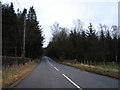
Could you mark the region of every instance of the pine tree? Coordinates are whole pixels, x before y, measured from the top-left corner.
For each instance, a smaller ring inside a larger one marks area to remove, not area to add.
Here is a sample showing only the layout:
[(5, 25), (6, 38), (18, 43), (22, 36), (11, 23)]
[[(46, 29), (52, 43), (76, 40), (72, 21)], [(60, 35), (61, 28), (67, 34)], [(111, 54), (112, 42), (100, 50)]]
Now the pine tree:
[(39, 22), (38, 24), (36, 13), (33, 7), (30, 7), (29, 12), (27, 16), (26, 25), (26, 44), (27, 48), (26, 49), (26, 53), (27, 57), (34, 57), (32, 58), (42, 55), (43, 50), (42, 52), (43, 39), (44, 39), (42, 36), (42, 29), (40, 25), (39, 27)]
[(87, 34), (88, 34), (87, 38), (87, 42), (89, 46), (87, 46), (87, 51), (88, 49), (87, 53), (88, 51), (88, 57), (90, 58), (87, 58), (93, 62), (96, 58), (96, 56), (97, 52), (96, 54), (97, 46), (96, 48), (97, 44), (97, 37), (95, 33), (95, 29), (94, 29), (92, 24), (90, 23), (89, 27), (88, 25), (88, 30)]
[[(41, 56), (43, 51), (42, 50), (44, 36), (43, 38), (42, 33), (42, 27), (38, 25), (40, 24), (38, 23), (36, 13), (33, 7), (30, 7), (29, 14), (28, 12), (28, 17), (26, 18), (26, 16), (25, 16), (27, 13), (27, 9), (24, 9), (23, 12), (22, 12), (18, 10), (17, 14), (15, 13), (13, 3), (9, 4), (11, 5), (5, 4), (7, 5), (2, 5), (2, 28), (3, 26), (2, 31), (2, 47), (3, 45), (2, 50), (3, 50), (2, 52), (3, 56), (21, 56), (21, 54), (23, 50), (23, 40), (24, 28), (26, 27), (25, 32), (26, 37), (25, 38), (26, 45), (25, 46), (26, 55), (27, 57), (36, 58), (40, 56)], [(23, 22), (26, 20), (25, 19), (27, 19), (26, 21), (27, 22)], [(26, 26), (24, 26), (25, 25), (26, 23)]]
[(17, 32), (16, 31), (17, 27), (16, 16), (14, 9), (13, 3), (11, 3), (9, 7), (8, 3), (7, 5), (2, 5), (2, 20), (3, 18), (2, 23), (2, 33), (3, 37), (2, 40), (3, 38), (2, 42), (3, 50), (2, 48), (3, 52), (3, 55), (13, 56), (17, 56), (17, 52), (16, 54), (17, 50), (16, 52), (17, 48), (16, 50), (17, 46), (16, 48), (17, 41), (16, 36), (17, 38)]

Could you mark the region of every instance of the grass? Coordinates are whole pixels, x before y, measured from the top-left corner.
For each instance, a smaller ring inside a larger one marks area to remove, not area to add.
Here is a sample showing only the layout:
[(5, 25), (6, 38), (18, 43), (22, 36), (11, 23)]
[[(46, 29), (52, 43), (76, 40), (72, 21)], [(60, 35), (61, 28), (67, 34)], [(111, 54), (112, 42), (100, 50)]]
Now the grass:
[(7, 88), (18, 80), (23, 77), (28, 73), (34, 68), (37, 66), (38, 62), (33, 61), (28, 63), (27, 63), (24, 65), (14, 65), (10, 67), (4, 68), (3, 66), (2, 79), (2, 88)]
[(120, 73), (120, 70), (119, 72), (118, 67), (120, 67), (120, 65), (118, 64), (107, 63), (103, 64), (104, 63), (99, 63), (92, 65), (84, 64), (80, 63), (76, 63), (69, 61), (61, 61), (63, 62), (59, 62), (59, 63), (74, 67), (79, 69), (82, 70), (95, 73), (107, 76), (115, 78), (120, 79), (120, 74), (117, 73)]
[(119, 64), (115, 64), (111, 63), (103, 64), (101, 63), (94, 66), (105, 68), (108, 69), (117, 69), (117, 71), (120, 66)]

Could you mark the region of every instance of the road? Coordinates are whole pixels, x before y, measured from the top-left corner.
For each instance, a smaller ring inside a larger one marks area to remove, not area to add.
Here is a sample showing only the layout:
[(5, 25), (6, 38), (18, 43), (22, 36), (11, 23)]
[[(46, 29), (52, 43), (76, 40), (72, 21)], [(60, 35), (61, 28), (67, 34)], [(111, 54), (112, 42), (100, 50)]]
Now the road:
[(48, 57), (44, 56), (43, 58), (42, 56), (42, 60), (40, 64), (23, 80), (18, 84), (14, 87), (17, 88), (74, 88), (78, 89), (77, 88), (81, 90), (84, 90), (84, 88), (118, 88), (118, 80), (116, 79), (105, 76), (99, 75), (92, 73), (84, 71), (82, 71), (78, 69), (68, 66), (60, 64), (57, 63)]

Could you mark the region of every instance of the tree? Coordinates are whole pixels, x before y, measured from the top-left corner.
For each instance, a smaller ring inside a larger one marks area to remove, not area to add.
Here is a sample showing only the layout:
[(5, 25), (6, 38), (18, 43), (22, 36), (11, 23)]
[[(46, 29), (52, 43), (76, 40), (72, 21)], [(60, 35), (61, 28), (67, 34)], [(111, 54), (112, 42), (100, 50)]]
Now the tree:
[[(67, 49), (65, 48), (67, 48), (66, 44), (67, 46), (66, 38), (67, 40), (67, 36), (66, 29), (64, 28), (59, 27), (59, 31), (55, 31), (57, 32), (53, 33), (53, 37), (52, 40), (49, 45), (48, 50), (49, 50), (48, 55), (56, 58), (65, 59), (66, 57), (67, 51), (66, 53)], [(54, 51), (54, 52), (53, 53), (53, 51)]]
[(29, 12), (27, 16), (26, 25), (26, 44), (27, 48), (26, 49), (26, 53), (27, 57), (33, 57), (33, 58), (37, 57), (41, 55), (43, 51), (42, 52), (43, 40), (44, 38), (42, 36), (42, 30), (41, 26), (37, 25), (39, 24), (37, 20), (36, 14), (34, 8), (32, 7), (34, 6), (30, 7)]
[(26, 16), (27, 13), (27, 9), (24, 9), (21, 13), (21, 10), (20, 12), (18, 8), (17, 15), (17, 34), (18, 32), (17, 39), (17, 45), (18, 49), (17, 47), (18, 55), (18, 56), (22, 56), (23, 48), (23, 40), (24, 28), (24, 24), (26, 23), (24, 23)]
[(87, 47), (88, 49), (88, 54), (89, 60), (94, 61), (96, 59), (97, 55), (96, 50), (97, 52), (97, 46), (96, 48), (97, 44), (97, 37), (95, 33), (95, 29), (94, 29), (92, 24), (90, 23), (89, 27), (88, 25), (87, 38), (87, 42), (89, 46)]
[(9, 7), (8, 3), (7, 5), (2, 5), (2, 20), (3, 18), (2, 23), (2, 35), (3, 35), (2, 39), (2, 43), (3, 49), (2, 48), (3, 52), (3, 55), (6, 55), (17, 56), (17, 52), (16, 54), (17, 50), (16, 52), (17, 48), (16, 50), (17, 38), (16, 40), (17, 34), (16, 30), (17, 28), (17, 24), (16, 20), (17, 22), (16, 18), (17, 20), (16, 15), (14, 9), (13, 3), (11, 3)]
[[(30, 7), (29, 12), (27, 16), (27, 19), (25, 15), (27, 14), (27, 9), (24, 9), (22, 12), (18, 10), (17, 13), (15, 13), (13, 3), (9, 4), (11, 5), (5, 4), (7, 5), (2, 5), (2, 19), (3, 17), (2, 24), (3, 29), (2, 34), (2, 47), (3, 45), (2, 50), (3, 50), (2, 52), (3, 56), (21, 56), (21, 55), (23, 48), (23, 36), (24, 32), (23, 32), (25, 27), (24, 25), (26, 24), (25, 34), (26, 34), (25, 42), (26, 42), (25, 48), (26, 50), (26, 57), (35, 58), (39, 57), (40, 56), (41, 56), (43, 51), (42, 50), (44, 36), (43, 38), (42, 33), (42, 26), (38, 24), (36, 13), (34, 8), (32, 7)], [(26, 22), (24, 22), (25, 20), (26, 18)]]
[(52, 33), (53, 35), (59, 32), (60, 26), (59, 28), (59, 23), (58, 22), (54, 22), (53, 26), (51, 26)]
[(117, 62), (118, 60), (118, 34), (117, 36), (118, 31), (118, 27), (116, 25), (112, 25), (111, 27), (113, 32), (112, 31), (113, 35), (113, 41), (112, 39), (113, 43), (113, 57), (112, 55), (113, 59), (114, 60)]
[[(64, 28), (59, 27), (59, 23), (58, 22), (55, 26), (54, 24), (52, 30), (54, 30), (53, 36), (51, 41), (46, 49), (47, 51), (47, 55), (60, 59), (65, 60), (63, 59), (70, 60), (74, 60), (79, 62), (86, 63), (88, 64), (92, 62), (92, 63), (101, 62), (109, 62), (116, 61), (115, 56), (117, 55), (118, 57), (118, 53), (116, 54), (115, 55), (116, 50), (115, 47), (120, 47), (119, 46), (119, 44), (117, 44), (117, 46), (115, 46), (116, 44), (115, 43), (117, 39), (117, 38), (110, 36), (112, 35), (110, 29), (105, 25), (100, 24), (100, 32), (96, 33), (96, 31), (91, 23), (90, 24), (88, 27), (88, 29), (86, 30), (80, 27), (80, 30), (79, 28), (75, 26), (74, 29), (67, 29), (63, 27)], [(116, 27), (115, 26), (113, 30), (115, 31)], [(70, 33), (67, 33), (68, 30), (70, 30)], [(117, 42), (118, 43), (119, 43), (119, 38)]]
[(112, 43), (112, 39), (110, 35), (110, 33), (111, 32), (107, 31), (105, 43), (106, 43), (105, 46), (105, 50), (106, 48), (105, 52), (105, 56), (107, 61), (112, 61), (112, 55), (111, 57), (112, 53), (112, 49), (113, 51), (112, 46), (113, 48)]
[(103, 29), (103, 25), (101, 23), (100, 25), (100, 30), (101, 30), (100, 34), (99, 47), (100, 45), (99, 51), (100, 49), (100, 53), (99, 56), (100, 54), (100, 59), (101, 61), (105, 61), (105, 37)]
[(81, 33), (83, 29), (83, 22), (79, 19), (75, 20), (74, 19), (74, 23), (75, 27), (73, 27), (77, 30), (76, 31)]

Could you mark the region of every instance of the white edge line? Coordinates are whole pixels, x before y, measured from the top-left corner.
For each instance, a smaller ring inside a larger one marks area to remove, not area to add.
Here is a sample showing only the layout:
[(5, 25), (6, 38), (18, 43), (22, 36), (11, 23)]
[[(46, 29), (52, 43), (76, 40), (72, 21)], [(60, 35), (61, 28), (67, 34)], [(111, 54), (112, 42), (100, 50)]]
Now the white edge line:
[(55, 70), (60, 71), (55, 67), (54, 66)]
[(62, 74), (66, 79), (70, 81), (73, 85), (81, 90), (82, 90), (84, 89), (80, 88), (80, 86), (79, 86), (75, 83), (69, 78), (64, 74)]

